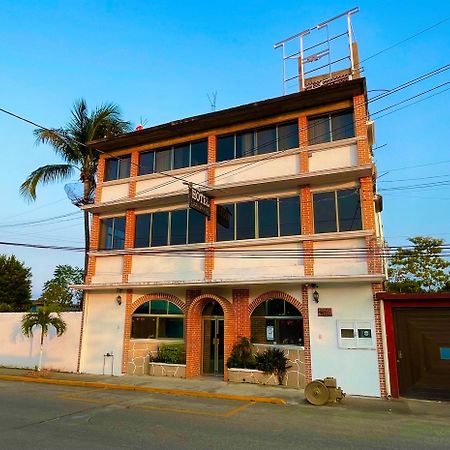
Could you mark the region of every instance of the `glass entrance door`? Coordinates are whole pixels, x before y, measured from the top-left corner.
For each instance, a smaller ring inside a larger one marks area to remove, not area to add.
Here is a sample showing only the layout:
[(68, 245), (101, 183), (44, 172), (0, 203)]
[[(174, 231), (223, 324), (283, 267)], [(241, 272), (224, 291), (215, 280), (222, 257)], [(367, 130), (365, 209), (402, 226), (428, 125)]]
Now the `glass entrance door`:
[(203, 373), (213, 375), (222, 375), (224, 368), (224, 321), (223, 317), (204, 317), (203, 324)]

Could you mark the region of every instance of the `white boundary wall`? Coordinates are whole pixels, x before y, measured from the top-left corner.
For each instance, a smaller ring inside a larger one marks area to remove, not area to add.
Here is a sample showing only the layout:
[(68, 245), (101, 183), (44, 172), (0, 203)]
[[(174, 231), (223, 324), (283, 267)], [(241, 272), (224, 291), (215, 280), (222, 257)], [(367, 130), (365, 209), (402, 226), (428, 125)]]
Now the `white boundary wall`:
[[(34, 338), (26, 338), (21, 331), (21, 319), (25, 313), (0, 313), (0, 366), (5, 366), (19, 368), (33, 368), (38, 365), (40, 348), (40, 331), (39, 327), (33, 328)], [(67, 325), (66, 331), (61, 337), (57, 337), (55, 329), (50, 326), (48, 335), (44, 339), (44, 343), (43, 360), (42, 364), (43, 368), (71, 372), (76, 372), (77, 366), (79, 348), (81, 324), (81, 312), (65, 312), (62, 316)]]

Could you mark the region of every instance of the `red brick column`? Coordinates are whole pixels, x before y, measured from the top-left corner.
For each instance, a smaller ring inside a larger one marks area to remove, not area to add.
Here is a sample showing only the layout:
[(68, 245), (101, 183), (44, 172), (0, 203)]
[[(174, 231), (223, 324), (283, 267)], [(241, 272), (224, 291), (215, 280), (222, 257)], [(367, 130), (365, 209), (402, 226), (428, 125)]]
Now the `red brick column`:
[(99, 203), (101, 202), (101, 198), (102, 184), (104, 179), (105, 171), (105, 161), (106, 159), (104, 154), (100, 154), (99, 157), (97, 168), (97, 182), (95, 194), (95, 203)]
[[(216, 213), (215, 200), (211, 198), (210, 202), (211, 208), (211, 215), (209, 219), (206, 219), (206, 224), (205, 243), (214, 243), (216, 240)], [(205, 280), (211, 281), (214, 268), (214, 247), (210, 247), (205, 250), (205, 255), (204, 272)]]
[(245, 337), (250, 338), (250, 326), (249, 303), (249, 289), (233, 289), (232, 293), (233, 303), (233, 307), (235, 312), (236, 320), (236, 333), (238, 337)]
[(300, 153), (300, 173), (309, 172), (309, 159), (307, 147), (308, 147), (308, 124), (306, 115), (301, 115), (298, 120), (299, 136), (299, 147), (304, 150)]
[(358, 161), (360, 165), (368, 164), (372, 162), (370, 151), (370, 147), (368, 143), (367, 134), (367, 117), (368, 119), (366, 104), (364, 95), (358, 95), (353, 98), (355, 132), (355, 136), (359, 138), (357, 142)]
[[(303, 235), (309, 235), (314, 233), (313, 219), (313, 215), (312, 194), (309, 186), (302, 186), (300, 193), (301, 224)], [(304, 266), (305, 276), (310, 276), (314, 275), (314, 258), (313, 254), (314, 248), (313, 240), (303, 240), (304, 262)]]
[[(134, 247), (135, 231), (135, 209), (131, 209), (126, 212), (125, 238), (124, 248), (129, 249)], [(122, 281), (126, 284), (128, 281), (128, 277), (131, 272), (132, 266), (132, 255), (123, 255), (123, 266)]]
[(213, 136), (208, 136), (208, 144), (207, 161), (208, 165), (207, 174), (208, 185), (213, 186), (215, 183), (215, 170), (216, 154), (216, 150), (217, 140), (216, 136), (212, 135)]
[[(130, 172), (130, 176), (131, 178), (136, 177), (138, 176), (139, 160), (139, 152), (135, 151), (134, 150), (131, 154)], [(135, 197), (136, 193), (136, 181), (135, 179), (131, 179), (129, 183), (129, 197), (131, 198)]]
[(309, 301), (308, 288), (306, 285), (302, 285), (302, 313), (303, 317), (304, 337), (304, 355), (305, 359), (304, 363), (305, 377), (305, 383), (309, 383), (312, 379), (311, 356), (310, 338), (309, 315)]
[[(98, 250), (99, 246), (100, 232), (100, 219), (98, 214), (93, 214), (92, 217), (91, 227), (90, 242), (89, 246), (90, 250)], [(96, 257), (94, 256), (89, 256), (88, 261), (88, 265), (86, 275), (86, 283), (90, 283), (92, 281), (92, 277), (95, 275)]]
[(384, 349), (382, 335), (382, 330), (381, 309), (380, 300), (376, 298), (376, 293), (382, 291), (383, 291), (383, 285), (379, 283), (372, 284), (373, 299), (374, 311), (375, 323), (376, 345), (377, 351), (378, 369), (380, 388), (380, 392), (382, 397), (387, 397), (386, 383), (385, 366), (384, 353)]
[(133, 290), (127, 290), (125, 304), (124, 334), (123, 339), (122, 370), (121, 368), (122, 373), (127, 373), (127, 367), (128, 363), (130, 342), (131, 334), (132, 306), (132, 298)]

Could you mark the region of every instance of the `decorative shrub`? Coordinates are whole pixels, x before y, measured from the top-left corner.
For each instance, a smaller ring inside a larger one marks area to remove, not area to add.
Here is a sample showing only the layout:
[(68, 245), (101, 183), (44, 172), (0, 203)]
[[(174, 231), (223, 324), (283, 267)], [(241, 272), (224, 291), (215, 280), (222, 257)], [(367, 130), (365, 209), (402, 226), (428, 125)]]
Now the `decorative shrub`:
[(183, 344), (163, 344), (158, 347), (157, 354), (156, 356), (150, 356), (150, 362), (162, 363), (173, 364), (185, 364), (185, 353)]
[(227, 361), (227, 368), (244, 368), (251, 369), (255, 368), (256, 364), (251, 345), (249, 340), (245, 337), (241, 337), (238, 342), (234, 344), (230, 355)]
[(276, 348), (268, 348), (263, 352), (256, 355), (256, 368), (262, 371), (266, 374), (273, 374), (277, 377), (279, 385), (283, 385), (283, 381), (288, 369), (291, 367), (288, 363), (288, 359), (285, 354), (283, 350)]

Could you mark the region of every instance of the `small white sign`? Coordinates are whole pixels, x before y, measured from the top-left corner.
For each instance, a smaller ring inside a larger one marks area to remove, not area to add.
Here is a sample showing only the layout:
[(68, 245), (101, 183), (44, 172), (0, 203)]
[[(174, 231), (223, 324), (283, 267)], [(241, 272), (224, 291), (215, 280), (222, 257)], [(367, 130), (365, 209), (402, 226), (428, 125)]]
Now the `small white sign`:
[(267, 341), (273, 341), (274, 339), (274, 326), (270, 325), (266, 327), (266, 337)]

